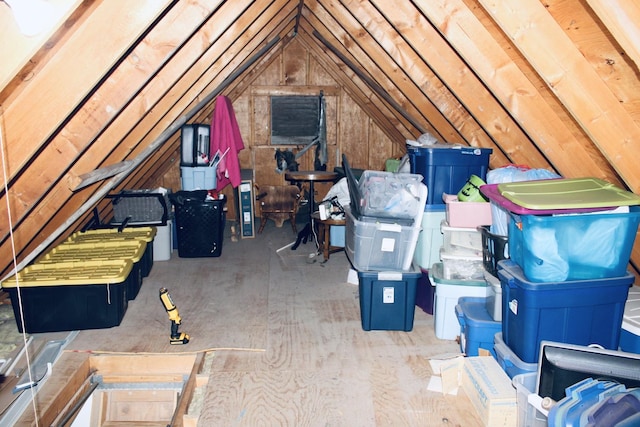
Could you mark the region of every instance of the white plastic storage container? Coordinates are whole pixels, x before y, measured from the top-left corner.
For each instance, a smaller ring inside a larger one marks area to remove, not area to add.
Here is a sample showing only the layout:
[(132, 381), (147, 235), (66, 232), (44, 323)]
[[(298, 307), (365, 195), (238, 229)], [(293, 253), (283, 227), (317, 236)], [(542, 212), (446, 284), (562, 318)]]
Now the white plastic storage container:
[(164, 226), (156, 226), (157, 231), (153, 243), (153, 261), (165, 261), (170, 260), (173, 247), (173, 240), (172, 221), (168, 220)]
[(434, 322), (435, 334), (438, 339), (453, 340), (460, 334), (460, 325), (455, 311), (455, 307), (458, 303), (459, 298), (464, 297), (486, 297), (488, 289), (486, 282), (483, 280), (448, 280), (443, 277), (442, 267), (442, 263), (435, 263), (429, 271), (429, 278), (433, 283), (435, 287), (434, 312), (435, 317)]
[(188, 191), (199, 190), (211, 190), (216, 188), (217, 184), (217, 167), (213, 166), (201, 166), (199, 167), (181, 167), (181, 178), (182, 190)]
[(476, 255), (460, 254), (456, 252), (448, 252), (443, 248), (440, 252), (440, 257), (443, 267), (443, 276), (445, 279), (460, 280), (480, 280), (484, 281), (484, 267), (482, 254)]
[(547, 427), (547, 417), (542, 411), (541, 404), (542, 398), (535, 393), (537, 374), (534, 372), (515, 376), (511, 381), (516, 390), (518, 410), (518, 427)]
[(443, 244), (443, 236), (440, 230), (441, 221), (445, 218), (445, 211), (442, 209), (428, 209), (423, 212), (421, 223), (421, 230), (419, 234), (414, 254), (414, 262), (421, 268), (428, 270), (435, 263), (440, 261), (439, 256), (439, 251)]
[(496, 321), (502, 321), (502, 289), (500, 280), (496, 277), (489, 273), (490, 272), (484, 271), (484, 278), (488, 285), (488, 295), (486, 299), (486, 307), (488, 312), (492, 318)]
[(440, 229), (443, 235), (443, 247), (446, 252), (472, 256), (481, 257), (483, 248), (482, 234), (475, 228), (457, 227), (453, 227), (448, 224), (446, 220), (443, 220), (440, 225)]
[(620, 350), (640, 354), (640, 286), (632, 286), (629, 291), (625, 306), (621, 329), (620, 342)]

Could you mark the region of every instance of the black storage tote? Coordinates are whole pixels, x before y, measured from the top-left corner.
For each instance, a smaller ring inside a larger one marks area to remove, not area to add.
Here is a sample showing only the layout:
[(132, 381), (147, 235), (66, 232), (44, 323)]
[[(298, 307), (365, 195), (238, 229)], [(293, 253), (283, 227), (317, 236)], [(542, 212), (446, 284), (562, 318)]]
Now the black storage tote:
[(172, 201), (174, 205), (179, 257), (187, 258), (192, 257), (220, 257), (222, 250), (222, 246), (225, 224), (225, 216), (224, 209), (226, 202), (226, 198), (214, 200), (208, 200), (201, 196), (204, 191), (182, 191), (175, 193), (178, 198), (172, 197)]

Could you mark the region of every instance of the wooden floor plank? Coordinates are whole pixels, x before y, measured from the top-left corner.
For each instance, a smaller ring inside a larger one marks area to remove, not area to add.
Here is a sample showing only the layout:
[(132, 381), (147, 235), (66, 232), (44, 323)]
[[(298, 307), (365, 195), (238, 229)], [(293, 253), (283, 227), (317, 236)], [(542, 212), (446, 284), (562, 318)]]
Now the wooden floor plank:
[[(270, 222), (261, 235), (232, 243), (227, 236), (223, 242), (222, 256), (215, 258), (179, 258), (176, 250), (169, 261), (155, 262), (150, 275), (145, 278), (138, 296), (132, 301), (120, 326), (109, 329), (81, 331), (66, 348), (66, 352), (115, 353), (191, 353), (208, 354), (202, 370), (209, 378), (203, 386), (200, 415), (188, 414), (201, 426), (223, 425), (370, 426), (402, 425), (475, 427), (482, 425), (464, 394), (443, 396), (427, 389), (432, 374), (429, 359), (439, 354), (460, 351), (456, 342), (435, 339), (433, 317), (416, 308), (413, 331), (363, 331), (361, 324), (357, 285), (347, 283), (349, 264), (344, 252), (335, 254), (325, 263), (322, 257), (308, 257), (315, 251), (312, 243), (303, 244), (295, 252), (289, 248), (277, 251), (295, 239), (290, 227), (277, 228)], [(191, 335), (191, 341), (185, 345), (169, 345), (170, 321), (158, 295), (159, 287), (168, 288), (182, 318), (181, 330)]]

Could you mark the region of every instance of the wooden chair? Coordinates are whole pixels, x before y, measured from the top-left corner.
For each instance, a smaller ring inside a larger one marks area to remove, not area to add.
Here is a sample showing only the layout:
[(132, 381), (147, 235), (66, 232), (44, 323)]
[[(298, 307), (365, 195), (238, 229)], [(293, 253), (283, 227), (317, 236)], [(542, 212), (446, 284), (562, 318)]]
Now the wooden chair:
[(282, 227), (285, 220), (289, 219), (294, 233), (297, 233), (296, 222), (296, 216), (299, 207), (300, 191), (298, 187), (294, 185), (274, 186), (265, 185), (261, 186), (256, 186), (256, 199), (260, 202), (261, 218), (261, 222), (258, 233), (262, 232), (268, 219), (274, 220), (278, 228)]

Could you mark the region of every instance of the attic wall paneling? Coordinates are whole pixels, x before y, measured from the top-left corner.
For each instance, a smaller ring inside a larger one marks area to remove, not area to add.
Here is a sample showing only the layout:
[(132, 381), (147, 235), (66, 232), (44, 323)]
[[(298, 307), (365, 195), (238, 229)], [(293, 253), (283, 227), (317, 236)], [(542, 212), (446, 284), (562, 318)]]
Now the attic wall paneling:
[(233, 107), (243, 141), (244, 145), (244, 149), (239, 152), (239, 160), (241, 168), (252, 169), (253, 167), (251, 155), (250, 136), (251, 135), (250, 128), (250, 100), (248, 96), (243, 96), (233, 101)]
[[(368, 158), (369, 169), (374, 170), (385, 170), (385, 163), (387, 159), (393, 157), (393, 146), (394, 146), (388, 138), (380, 129), (370, 123), (368, 127), (369, 131), (369, 160)], [(370, 118), (367, 122), (371, 122)]]
[[(254, 86), (262, 86), (277, 85), (281, 84), (280, 77), (282, 74), (281, 70), (282, 68), (282, 55), (280, 54), (277, 59), (270, 63), (267, 68), (263, 69), (253, 83)], [(279, 49), (281, 53), (283, 49)]]
[(180, 159), (180, 154), (179, 150), (176, 154), (176, 160), (171, 163), (171, 165), (165, 172), (158, 180), (156, 186), (150, 186), (153, 188), (159, 186), (169, 189), (173, 192), (175, 192), (181, 189), (181, 184), (180, 165), (179, 167)]
[(252, 96), (253, 106), (253, 115), (254, 139), (251, 143), (252, 146), (256, 146), (269, 145), (270, 141), (271, 126), (270, 125), (270, 117), (271, 113), (270, 108), (270, 100), (269, 96), (259, 95)]
[(308, 52), (299, 44), (295, 38), (283, 49), (283, 74), (281, 78), (284, 85), (308, 85), (307, 76), (307, 62)]
[(368, 169), (371, 165), (369, 163), (369, 121), (365, 112), (348, 96), (344, 96), (341, 100), (340, 129), (341, 145), (343, 153), (346, 155), (352, 168)]
[(263, 185), (283, 185), (287, 183), (284, 179), (284, 175), (276, 173), (276, 163), (274, 157), (274, 148), (267, 146), (256, 146), (253, 150), (253, 154), (255, 158), (256, 169), (254, 170), (255, 182), (258, 186)]
[(590, 137), (625, 181), (626, 185), (633, 191), (640, 191), (640, 172), (636, 166), (634, 156), (640, 149), (640, 128), (567, 35), (542, 4), (535, 0), (523, 0), (516, 5), (510, 0), (497, 5), (487, 0), (480, 1), (507, 35), (514, 40), (518, 48), (552, 89), (558, 98)]
[(311, 85), (323, 86), (327, 85), (336, 85), (337, 83), (335, 80), (327, 71), (317, 60), (314, 55), (310, 55), (309, 60), (309, 76), (308, 83)]
[[(334, 146), (338, 145), (338, 116), (339, 96), (324, 96), (325, 108), (325, 120), (327, 124), (326, 129), (326, 141), (329, 146)], [(331, 126), (327, 125), (331, 122)]]

